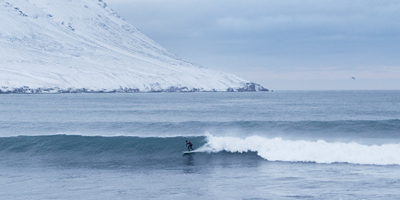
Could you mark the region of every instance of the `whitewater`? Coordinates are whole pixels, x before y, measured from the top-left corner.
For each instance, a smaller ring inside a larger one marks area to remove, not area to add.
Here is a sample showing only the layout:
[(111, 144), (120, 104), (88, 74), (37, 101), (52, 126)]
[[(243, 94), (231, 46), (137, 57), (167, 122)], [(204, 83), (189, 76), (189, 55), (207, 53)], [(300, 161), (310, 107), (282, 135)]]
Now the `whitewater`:
[(305, 141), (297, 141), (283, 140), (280, 138), (274, 138), (270, 139), (257, 136), (253, 136), (245, 138), (221, 137), (216, 137), (209, 135), (207, 139), (208, 143), (198, 151), (211, 152), (218, 152), (225, 151), (234, 153), (255, 152), (261, 157), (270, 161), (306, 162), (327, 163), (338, 163), (371, 164), (383, 165), (396, 164), (400, 164), (400, 157), (398, 156), (400, 152), (400, 144), (395, 144), (373, 145), (371, 146), (359, 144), (354, 142), (350, 143), (329, 143), (323, 140), (319, 140), (315, 142)]
[[(193, 199), (398, 199), (400, 182), (400, 91), (277, 91), (270, 93), (181, 93), (61, 94), (25, 95), (9, 94), (0, 97), (0, 199), (185, 199), (189, 197)], [(196, 152), (190, 155), (181, 154), (186, 150), (185, 140), (191, 140)]]

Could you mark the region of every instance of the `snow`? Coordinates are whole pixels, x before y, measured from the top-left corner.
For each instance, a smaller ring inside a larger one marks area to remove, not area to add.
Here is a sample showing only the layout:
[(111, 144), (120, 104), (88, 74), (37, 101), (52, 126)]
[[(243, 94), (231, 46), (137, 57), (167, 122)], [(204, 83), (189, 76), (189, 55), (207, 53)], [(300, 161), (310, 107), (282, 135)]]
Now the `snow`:
[(255, 90), (263, 90), (262, 86), (250, 82), (235, 75), (208, 69), (184, 60), (171, 53), (133, 27), (121, 18), (101, 0), (0, 0), (0, 93), (9, 92), (140, 92), (159, 91), (207, 91), (248, 90), (256, 85)]

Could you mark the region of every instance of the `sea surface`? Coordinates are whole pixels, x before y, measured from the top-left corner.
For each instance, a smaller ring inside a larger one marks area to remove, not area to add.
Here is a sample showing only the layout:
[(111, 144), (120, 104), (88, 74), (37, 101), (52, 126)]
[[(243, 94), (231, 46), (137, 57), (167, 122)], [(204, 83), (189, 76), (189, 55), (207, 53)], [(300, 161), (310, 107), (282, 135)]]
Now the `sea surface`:
[[(154, 93), (112, 94), (48, 94), (22, 95), (14, 94), (0, 95), (0, 199), (94, 199), (289, 199), (400, 199), (400, 91), (276, 91), (264, 93)], [(185, 140), (191, 140), (196, 153), (186, 155)]]

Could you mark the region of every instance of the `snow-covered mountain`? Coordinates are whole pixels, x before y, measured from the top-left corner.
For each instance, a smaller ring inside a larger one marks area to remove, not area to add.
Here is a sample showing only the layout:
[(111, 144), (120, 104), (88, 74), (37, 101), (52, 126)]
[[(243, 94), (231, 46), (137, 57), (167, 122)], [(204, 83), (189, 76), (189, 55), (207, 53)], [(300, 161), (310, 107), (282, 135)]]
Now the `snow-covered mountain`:
[(266, 90), (261, 86), (250, 82), (235, 75), (207, 69), (183, 60), (172, 54), (122, 19), (101, 0), (0, 0), (0, 93), (14, 92), (19, 93), (58, 92), (122, 92), (175, 91), (221, 91)]

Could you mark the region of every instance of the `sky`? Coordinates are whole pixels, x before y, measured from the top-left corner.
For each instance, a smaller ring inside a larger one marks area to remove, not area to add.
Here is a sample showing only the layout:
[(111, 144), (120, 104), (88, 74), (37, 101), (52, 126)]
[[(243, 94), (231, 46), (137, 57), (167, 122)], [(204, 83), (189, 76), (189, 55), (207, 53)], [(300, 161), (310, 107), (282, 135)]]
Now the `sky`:
[(400, 1), (396, 0), (254, 0), (245, 1), (225, 0), (104, 0), (112, 9), (133, 26), (171, 52), (184, 59), (208, 68), (235, 74), (273, 90), (400, 90)]

